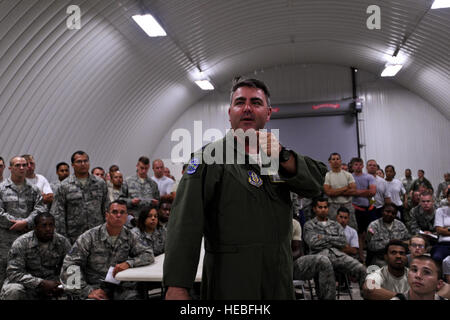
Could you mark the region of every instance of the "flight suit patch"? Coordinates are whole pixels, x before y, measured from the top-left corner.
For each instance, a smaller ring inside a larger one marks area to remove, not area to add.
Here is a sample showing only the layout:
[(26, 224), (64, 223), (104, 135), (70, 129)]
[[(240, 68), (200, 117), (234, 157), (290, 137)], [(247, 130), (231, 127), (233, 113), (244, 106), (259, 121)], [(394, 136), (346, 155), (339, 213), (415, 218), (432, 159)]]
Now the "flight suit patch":
[(249, 183), (257, 187), (260, 187), (263, 183), (262, 179), (253, 171), (248, 171), (249, 178), (248, 179)]
[(192, 158), (189, 163), (187, 170), (187, 174), (191, 175), (195, 173), (196, 172), (198, 167), (200, 163), (199, 159), (197, 158)]

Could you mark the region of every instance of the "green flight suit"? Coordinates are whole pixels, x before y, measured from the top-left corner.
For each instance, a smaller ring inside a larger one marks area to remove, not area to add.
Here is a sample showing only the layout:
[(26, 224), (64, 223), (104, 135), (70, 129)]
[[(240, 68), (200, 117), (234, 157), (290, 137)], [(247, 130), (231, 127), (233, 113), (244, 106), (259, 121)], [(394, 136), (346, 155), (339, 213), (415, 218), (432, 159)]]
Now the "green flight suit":
[[(283, 177), (280, 172), (281, 181), (274, 183), (269, 175), (260, 175), (260, 167), (255, 164), (248, 164), (248, 155), (245, 156), (247, 164), (206, 164), (202, 162), (197, 166), (194, 162), (202, 159), (203, 150), (194, 154), (191, 163), (180, 182), (169, 220), (165, 254), (163, 282), (165, 286), (192, 288), (198, 264), (202, 235), (205, 239), (205, 253), (201, 289), (201, 299), (229, 299), (245, 300), (252, 299), (293, 299), (293, 265), (291, 248), (292, 230), (292, 222), (290, 190), (304, 197), (314, 197), (320, 194), (327, 168), (324, 164), (294, 153), (297, 163), (297, 174), (290, 178)], [(224, 159), (227, 152), (239, 153), (229, 139), (223, 139), (212, 143), (224, 150)]]

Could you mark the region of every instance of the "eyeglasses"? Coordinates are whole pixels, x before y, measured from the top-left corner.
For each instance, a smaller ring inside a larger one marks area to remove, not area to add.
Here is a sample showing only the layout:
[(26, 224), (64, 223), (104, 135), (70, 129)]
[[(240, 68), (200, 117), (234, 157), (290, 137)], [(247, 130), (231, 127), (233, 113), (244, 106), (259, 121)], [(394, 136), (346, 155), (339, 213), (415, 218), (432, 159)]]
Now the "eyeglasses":
[(16, 164), (13, 166), (17, 168), (24, 167), (26, 168), (28, 165), (26, 164)]
[(80, 164), (85, 163), (85, 164), (89, 163), (89, 160), (77, 160), (73, 162), (76, 164)]
[(414, 248), (418, 248), (422, 249), (426, 247), (425, 246), (421, 244), (417, 244), (413, 243), (414, 244), (409, 245)]

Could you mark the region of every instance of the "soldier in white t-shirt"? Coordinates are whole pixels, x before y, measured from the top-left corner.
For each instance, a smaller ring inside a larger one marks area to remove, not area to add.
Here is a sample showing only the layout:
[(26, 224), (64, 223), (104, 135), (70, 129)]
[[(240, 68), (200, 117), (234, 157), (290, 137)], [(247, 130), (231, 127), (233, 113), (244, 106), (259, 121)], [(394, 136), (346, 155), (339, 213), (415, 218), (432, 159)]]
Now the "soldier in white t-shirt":
[(324, 183), (324, 192), (329, 198), (329, 219), (336, 221), (336, 215), (339, 207), (344, 207), (348, 209), (350, 213), (349, 225), (354, 228), (357, 228), (357, 224), (354, 212), (354, 208), (352, 205), (352, 196), (356, 189), (356, 185), (355, 180), (352, 174), (346, 171), (341, 169), (342, 160), (340, 154), (336, 153), (332, 153), (328, 160), (332, 171), (327, 172)]
[(49, 205), (53, 202), (53, 196), (54, 194), (49, 182), (44, 176), (35, 173), (35, 166), (36, 164), (33, 155), (21, 155), (27, 162), (26, 179), (28, 183), (37, 187), (41, 192), (43, 199), (43, 203)]
[(164, 164), (162, 160), (158, 159), (153, 161), (152, 168), (154, 172), (154, 176), (150, 178), (158, 185), (158, 189), (160, 193), (161, 201), (166, 200), (173, 200), (174, 196), (172, 192), (173, 190), (174, 180), (171, 179), (164, 175)]

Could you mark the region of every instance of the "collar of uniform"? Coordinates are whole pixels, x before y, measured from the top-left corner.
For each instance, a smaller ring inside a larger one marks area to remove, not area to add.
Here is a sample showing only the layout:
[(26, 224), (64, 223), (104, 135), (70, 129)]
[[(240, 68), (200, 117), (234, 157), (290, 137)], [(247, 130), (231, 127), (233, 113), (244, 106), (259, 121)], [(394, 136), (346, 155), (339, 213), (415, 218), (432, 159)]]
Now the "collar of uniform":
[[(106, 223), (104, 223), (100, 228), (100, 238), (102, 241), (106, 241), (110, 236), (106, 228)], [(121, 231), (119, 235), (118, 236), (117, 241), (119, 241), (121, 239), (125, 239), (126, 237), (126, 228), (127, 227), (123, 226)], [(116, 243), (117, 245), (117, 242)]]
[[(9, 187), (15, 191), (18, 192), (20, 191), (17, 188), (16, 184), (12, 181), (10, 177), (5, 180), (5, 186)], [(32, 187), (25, 179), (24, 182), (24, 189), (22, 191), (26, 190), (28, 188), (32, 188)]]
[[(139, 180), (143, 178), (141, 178), (136, 174), (135, 173), (134, 178), (135, 180), (139, 182), (141, 181)], [(144, 179), (143, 177), (144, 181), (145, 181), (147, 182), (151, 180), (147, 175)]]
[[(38, 247), (39, 245), (39, 241), (36, 236), (35, 231), (30, 231), (32, 232), (32, 236), (31, 243), (30, 242), (31, 247)], [(55, 244), (56, 238), (56, 233), (55, 231), (52, 239), (49, 243), (49, 248), (53, 247), (54, 242)]]

